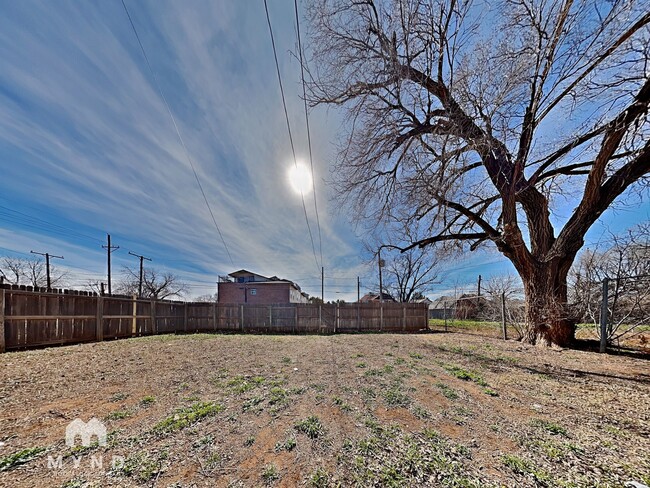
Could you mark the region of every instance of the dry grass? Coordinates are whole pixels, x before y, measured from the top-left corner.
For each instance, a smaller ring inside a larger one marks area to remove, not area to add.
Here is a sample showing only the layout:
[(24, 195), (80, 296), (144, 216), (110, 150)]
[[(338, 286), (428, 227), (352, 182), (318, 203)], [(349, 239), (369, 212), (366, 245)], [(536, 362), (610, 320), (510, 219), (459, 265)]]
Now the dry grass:
[[(450, 333), (418, 335), (288, 336), (163, 336), (13, 353), (0, 357), (0, 486), (22, 487), (147, 486), (174, 487), (206, 486), (444, 486), (449, 487), (622, 486), (627, 479), (650, 483), (650, 465), (647, 454), (650, 412), (649, 361), (580, 351), (540, 349), (471, 335)], [(73, 418), (104, 420), (109, 432), (107, 447), (67, 448), (64, 442), (65, 427)], [(55, 459), (61, 454), (63, 468), (48, 469), (48, 456)], [(90, 469), (92, 457), (104, 459), (103, 469)], [(125, 462), (111, 469), (111, 456), (123, 456)]]

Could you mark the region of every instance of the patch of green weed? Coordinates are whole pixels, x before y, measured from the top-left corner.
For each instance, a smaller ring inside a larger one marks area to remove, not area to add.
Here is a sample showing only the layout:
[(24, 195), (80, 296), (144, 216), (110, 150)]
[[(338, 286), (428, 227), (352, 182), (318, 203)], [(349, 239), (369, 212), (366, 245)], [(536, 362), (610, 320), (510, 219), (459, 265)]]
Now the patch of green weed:
[(212, 402), (204, 402), (202, 403), (196, 403), (189, 407), (179, 409), (171, 416), (163, 420), (154, 426), (153, 431), (160, 434), (167, 434), (182, 429), (199, 421), (207, 417), (216, 415), (225, 409), (222, 405)]
[(43, 447), (34, 447), (20, 450), (6, 457), (0, 458), (0, 472), (7, 471), (20, 465), (25, 464), (37, 457), (47, 449)]
[(321, 437), (324, 433), (324, 428), (320, 420), (317, 416), (309, 416), (308, 418), (295, 424), (295, 429), (302, 433), (306, 434), (309, 438), (314, 439)]

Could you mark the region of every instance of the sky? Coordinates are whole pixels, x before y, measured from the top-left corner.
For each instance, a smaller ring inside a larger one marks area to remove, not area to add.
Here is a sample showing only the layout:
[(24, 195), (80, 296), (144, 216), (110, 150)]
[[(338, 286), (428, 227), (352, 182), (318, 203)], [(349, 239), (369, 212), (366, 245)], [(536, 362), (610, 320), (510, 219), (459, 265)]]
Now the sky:
[[(65, 256), (55, 264), (69, 273), (69, 285), (80, 288), (90, 281), (105, 281), (107, 232), (120, 248), (112, 254), (114, 277), (124, 265), (137, 266), (137, 260), (128, 251), (152, 258), (151, 266), (178, 274), (188, 285), (188, 297), (213, 293), (218, 276), (243, 268), (296, 281), (308, 294), (320, 296), (320, 248), (312, 193), (304, 197), (316, 249), (314, 256), (300, 196), (291, 190), (286, 174), (293, 163), (262, 1), (126, 1), (149, 61), (177, 124), (228, 250), (224, 247), (202, 195), (185, 152), (120, 1), (87, 2), (71, 1), (41, 2), (0, 0), (0, 191), (0, 255), (26, 257), (31, 250)], [(360, 232), (349, 223), (347, 212), (332, 199), (331, 174), (342, 116), (334, 110), (314, 109), (310, 114), (316, 196), (321, 230), (326, 300), (356, 299), (356, 277), (361, 276), (362, 294), (377, 283), (375, 267), (368, 264)], [(297, 49), (292, 0), (268, 1), (298, 160), (309, 163), (298, 63), (290, 52)], [(507, 260), (495, 252), (481, 251), (449, 264), (429, 295), (433, 297), (493, 275), (515, 272)], [(619, 231), (650, 215), (647, 204), (605, 213), (589, 234), (587, 242), (597, 242), (607, 229)]]

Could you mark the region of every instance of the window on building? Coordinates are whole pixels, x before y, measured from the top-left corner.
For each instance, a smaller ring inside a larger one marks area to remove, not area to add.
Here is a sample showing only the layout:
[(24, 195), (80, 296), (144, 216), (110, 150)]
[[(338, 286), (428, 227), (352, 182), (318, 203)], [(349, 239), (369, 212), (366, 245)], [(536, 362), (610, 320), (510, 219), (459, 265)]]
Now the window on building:
[(257, 291), (256, 289), (250, 289), (250, 294), (252, 295), (256, 295)]

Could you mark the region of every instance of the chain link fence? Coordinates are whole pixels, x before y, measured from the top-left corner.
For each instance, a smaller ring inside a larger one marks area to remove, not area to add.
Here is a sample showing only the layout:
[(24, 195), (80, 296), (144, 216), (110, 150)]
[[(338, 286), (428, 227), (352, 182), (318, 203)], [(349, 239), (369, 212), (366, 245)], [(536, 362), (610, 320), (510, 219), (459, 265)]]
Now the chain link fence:
[[(630, 349), (650, 353), (650, 275), (612, 279), (606, 279), (601, 282), (583, 284), (572, 290), (568, 313), (576, 322), (576, 339), (599, 342), (601, 353), (609, 348)], [(525, 302), (519, 295), (498, 294), (475, 296), (465, 296), (437, 302), (435, 308), (430, 309), (429, 318), (429, 328), (434, 331), (445, 331), (478, 335), (488, 337), (518, 340), (523, 337), (525, 330)]]

